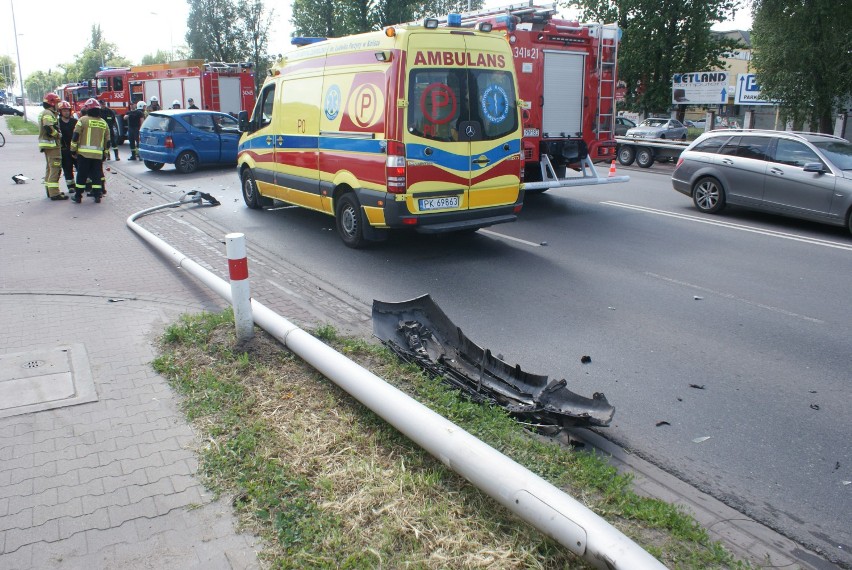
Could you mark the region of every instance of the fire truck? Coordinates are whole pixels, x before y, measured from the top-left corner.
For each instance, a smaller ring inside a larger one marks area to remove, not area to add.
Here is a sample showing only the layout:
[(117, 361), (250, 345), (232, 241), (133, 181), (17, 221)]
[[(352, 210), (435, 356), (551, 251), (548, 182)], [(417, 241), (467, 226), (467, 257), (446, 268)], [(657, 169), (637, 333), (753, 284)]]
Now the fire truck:
[[(253, 64), (244, 62), (238, 63), (208, 62), (198, 59), (190, 59), (150, 65), (104, 69), (96, 74), (97, 88), (97, 98), (117, 114), (122, 117), (140, 101), (150, 102), (151, 98), (156, 96), (162, 108), (169, 108), (174, 100), (179, 101), (182, 109), (188, 107), (188, 99), (192, 98), (198, 108), (229, 113), (235, 116), (242, 110), (252, 110), (255, 102), (255, 88)], [(126, 137), (126, 121), (118, 120), (118, 139), (122, 143)]]
[(96, 97), (96, 90), (92, 82), (77, 82), (59, 85), (54, 91), (60, 98), (68, 102), (72, 105), (72, 112), (79, 112), (82, 105), (87, 99)]
[(534, 6), (531, 1), (461, 14), (462, 25), (469, 27), (491, 26), (495, 30), (504, 30), (512, 48), (519, 88), (519, 96), (523, 101), (523, 149), (525, 160), (524, 186), (527, 193), (543, 192), (550, 188), (629, 181), (629, 176), (599, 176), (593, 163), (615, 160), (617, 145), (614, 134), (617, 56), (620, 31), (617, 24), (581, 23), (557, 18), (556, 2), (548, 7)]

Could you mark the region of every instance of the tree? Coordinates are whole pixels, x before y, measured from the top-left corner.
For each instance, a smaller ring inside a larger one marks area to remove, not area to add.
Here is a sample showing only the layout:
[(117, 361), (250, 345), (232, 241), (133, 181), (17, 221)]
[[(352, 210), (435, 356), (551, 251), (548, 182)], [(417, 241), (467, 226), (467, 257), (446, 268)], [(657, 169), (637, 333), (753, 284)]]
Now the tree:
[[(468, 0), (294, 0), (292, 21), (297, 36), (320, 37), (337, 37), (380, 29), (389, 26), (416, 20), (426, 16), (443, 16), (450, 12), (458, 12), (467, 11)], [(472, 0), (470, 9), (479, 9), (482, 5), (484, 0)]]
[(105, 66), (122, 66), (129, 65), (129, 60), (118, 55), (117, 45), (105, 40), (99, 25), (92, 25), (90, 42), (77, 57), (73, 65), (66, 66), (66, 81), (82, 81), (93, 79), (98, 71)]
[(31, 74), (25, 79), (24, 84), (28, 100), (41, 102), (45, 94), (52, 91), (58, 86), (65, 82), (62, 74), (48, 69), (48, 72), (38, 71)]
[(260, 87), (263, 82), (271, 63), (271, 59), (268, 53), (268, 46), (269, 32), (274, 14), (274, 9), (267, 12), (261, 0), (240, 0), (239, 11), (241, 15), (240, 30), (242, 37), (241, 43), (246, 51), (242, 59), (246, 59), (253, 62), (255, 66), (255, 76), (256, 88)]
[(242, 55), (241, 38), (241, 32), (237, 23), (240, 15), (236, 4), (231, 0), (187, 0), (190, 10), (187, 22), (187, 29), (186, 40), (190, 50), (190, 57), (219, 62), (235, 62), (240, 60)]
[(579, 2), (584, 20), (618, 23), (623, 33), (618, 60), (618, 78), (627, 84), (625, 107), (644, 114), (666, 112), (671, 106), (671, 93), (672, 77), (675, 73), (723, 68), (722, 56), (736, 47), (733, 41), (716, 36), (710, 30), (711, 24), (726, 20), (737, 6), (738, 0), (584, 0)]
[(793, 120), (794, 128), (800, 129), (805, 121), (820, 132), (833, 133), (834, 114), (852, 95), (852, 1), (845, 0), (755, 0), (753, 5), (754, 13), (752, 34), (753, 64), (759, 79), (762, 95), (781, 102), (780, 107), (785, 119)]
[(153, 54), (147, 54), (143, 56), (140, 62), (140, 65), (147, 65), (170, 62), (173, 58), (173, 54), (169, 51), (158, 50)]
[(12, 58), (7, 55), (0, 55), (0, 89), (8, 89), (13, 85), (16, 79), (16, 66)]

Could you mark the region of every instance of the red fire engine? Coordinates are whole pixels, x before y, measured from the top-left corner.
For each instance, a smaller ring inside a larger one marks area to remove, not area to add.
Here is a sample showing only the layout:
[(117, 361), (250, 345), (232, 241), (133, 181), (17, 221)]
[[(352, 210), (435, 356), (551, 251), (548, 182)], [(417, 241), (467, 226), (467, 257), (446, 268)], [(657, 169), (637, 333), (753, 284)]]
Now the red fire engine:
[[(558, 18), (555, 3), (549, 7), (535, 6), (530, 2), (462, 14), (462, 26), (491, 25), (493, 30), (505, 30), (513, 51), (520, 97), (524, 102), (523, 116), (524, 136), (522, 145), (525, 157), (525, 188), (527, 192), (543, 191), (555, 187), (620, 182), (630, 180), (625, 176), (599, 177), (593, 163), (614, 160), (616, 156), (616, 143), (614, 135), (617, 54), (620, 31), (617, 24), (580, 23)], [(579, 175), (567, 175), (569, 169), (579, 171)]]
[[(160, 64), (106, 69), (97, 73), (97, 97), (103, 104), (109, 106), (118, 116), (123, 116), (140, 101), (148, 102), (156, 96), (162, 108), (169, 108), (175, 99), (180, 103), (181, 108), (188, 108), (188, 99), (192, 98), (198, 108), (230, 113), (236, 116), (240, 111), (253, 109), (255, 101), (254, 71), (251, 63), (230, 63), (212, 62), (206, 63), (202, 60), (183, 60)], [(124, 121), (118, 121), (120, 131), (119, 139), (122, 143), (126, 137)]]
[(80, 82), (76, 83), (69, 83), (58, 86), (54, 91), (58, 96), (72, 105), (72, 112), (79, 112), (82, 105), (87, 99), (92, 98), (96, 96), (96, 89), (87, 82)]

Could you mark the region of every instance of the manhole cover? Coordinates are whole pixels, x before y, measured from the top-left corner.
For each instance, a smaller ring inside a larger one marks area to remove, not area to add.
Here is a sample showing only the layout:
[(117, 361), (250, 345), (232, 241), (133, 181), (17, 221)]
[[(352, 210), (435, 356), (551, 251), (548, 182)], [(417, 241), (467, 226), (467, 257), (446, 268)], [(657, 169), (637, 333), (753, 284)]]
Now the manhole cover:
[(0, 355), (0, 418), (98, 400), (95, 389), (84, 345), (76, 344), (69, 346), (65, 346), (4, 355)]

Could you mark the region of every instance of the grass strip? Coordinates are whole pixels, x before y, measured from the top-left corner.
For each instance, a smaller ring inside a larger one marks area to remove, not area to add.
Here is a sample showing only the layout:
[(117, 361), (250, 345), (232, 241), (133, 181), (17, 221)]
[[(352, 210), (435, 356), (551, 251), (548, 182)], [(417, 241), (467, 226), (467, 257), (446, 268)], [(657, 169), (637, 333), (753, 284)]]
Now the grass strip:
[[(586, 568), (585, 564), (564, 547), (537, 532), (421, 449), (260, 330), (249, 344), (237, 345), (231, 312), (220, 313), (185, 316), (165, 332), (155, 367), (182, 396), (183, 410), (199, 431), (202, 441), (199, 471), (206, 485), (217, 494), (231, 497), (243, 527), (265, 538), (267, 546), (261, 557), (274, 568)], [(631, 477), (620, 474), (596, 453), (567, 449), (528, 432), (501, 409), (473, 403), (460, 394), (425, 376), (418, 368), (400, 362), (388, 350), (360, 339), (340, 338), (331, 326), (320, 327), (315, 334), (344, 354), (582, 501), (672, 568), (748, 568), (746, 563), (735, 560), (681, 509), (658, 500), (640, 497), (631, 490)]]
[(6, 116), (6, 124), (12, 134), (19, 135), (37, 135), (39, 131), (38, 125), (30, 121), (25, 121), (23, 117), (13, 116)]

